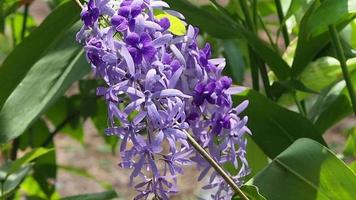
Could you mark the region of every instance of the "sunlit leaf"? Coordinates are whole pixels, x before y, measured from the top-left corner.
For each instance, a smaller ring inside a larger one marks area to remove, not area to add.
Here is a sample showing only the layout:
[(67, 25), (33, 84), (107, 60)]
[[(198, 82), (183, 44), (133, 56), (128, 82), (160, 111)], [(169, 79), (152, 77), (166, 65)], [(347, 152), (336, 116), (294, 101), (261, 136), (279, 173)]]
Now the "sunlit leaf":
[(258, 174), (251, 182), (258, 187), (260, 192), (266, 199), (281, 200), (310, 200), (315, 199), (322, 200), (326, 199), (341, 200), (353, 200), (356, 194), (355, 186), (356, 184), (356, 175), (340, 160), (327, 148), (312, 140), (308, 139), (299, 139), (292, 145), (273, 160), (271, 164)]

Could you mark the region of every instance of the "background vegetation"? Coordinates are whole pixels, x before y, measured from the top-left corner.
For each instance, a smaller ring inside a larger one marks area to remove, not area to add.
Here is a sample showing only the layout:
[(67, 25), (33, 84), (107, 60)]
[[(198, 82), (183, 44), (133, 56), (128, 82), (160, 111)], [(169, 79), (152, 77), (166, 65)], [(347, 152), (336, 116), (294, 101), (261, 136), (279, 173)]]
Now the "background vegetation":
[[(211, 42), (215, 56), (226, 56), (228, 65), (226, 73), (234, 79), (235, 83), (251, 87), (233, 100), (237, 103), (247, 99), (251, 102), (246, 112), (249, 117), (249, 126), (253, 133), (249, 141), (247, 155), (253, 172), (242, 189), (252, 199), (307, 199), (329, 199), (352, 200), (356, 195), (356, 118), (356, 101), (354, 91), (356, 84), (356, 0), (248, 0), (212, 1), (165, 0), (171, 7), (185, 14), (187, 22), (201, 28), (200, 40)], [(92, 77), (81, 46), (74, 39), (81, 25), (79, 19), (80, 8), (73, 1), (53, 0), (0, 0), (0, 127), (1, 158), (0, 177), (0, 199), (93, 199), (130, 198), (130, 193), (125, 185), (125, 172), (118, 172), (116, 151), (118, 139), (104, 136), (103, 131), (106, 126), (106, 106), (95, 94), (95, 89), (100, 83)], [(177, 199), (195, 198), (193, 194), (200, 194), (189, 187)], [(68, 189), (70, 194), (81, 194), (85, 192), (105, 192), (77, 197), (60, 197), (68, 194)], [(69, 174), (85, 177), (88, 182), (78, 181), (74, 178), (62, 179)], [(30, 10), (36, 6), (43, 11)], [(96, 183), (95, 187), (90, 187), (90, 181)], [(195, 174), (192, 168), (187, 176)], [(100, 166), (98, 170), (93, 170), (94, 166)], [(183, 178), (182, 185), (187, 184)]]

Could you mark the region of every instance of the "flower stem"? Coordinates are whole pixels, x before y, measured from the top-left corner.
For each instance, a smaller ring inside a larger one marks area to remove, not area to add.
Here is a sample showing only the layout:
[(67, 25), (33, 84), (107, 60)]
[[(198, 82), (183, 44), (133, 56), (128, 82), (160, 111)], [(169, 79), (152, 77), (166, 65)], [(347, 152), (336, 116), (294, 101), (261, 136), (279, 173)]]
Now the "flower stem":
[(352, 83), (350, 74), (347, 67), (345, 55), (343, 50), (338, 32), (334, 24), (329, 26), (329, 31), (331, 36), (331, 40), (336, 52), (337, 57), (340, 63), (340, 64), (349, 94), (351, 101), (354, 113), (356, 116), (356, 97), (355, 90)]
[(25, 4), (23, 16), (22, 30), (21, 33), (21, 39), (22, 41), (25, 37), (26, 29), (27, 29), (27, 25), (28, 13), (30, 4), (28, 3), (26, 4)]
[(275, 3), (277, 11), (278, 16), (282, 30), (283, 37), (284, 39), (285, 45), (287, 48), (290, 42), (288, 31), (286, 26), (284, 22), (284, 16), (282, 6), (280, 0), (275, 0)]
[(223, 168), (216, 162), (204, 148), (200, 146), (196, 140), (188, 133), (186, 132), (188, 142), (195, 148), (195, 150), (199, 152), (204, 158), (216, 171), (230, 186), (243, 200), (249, 200), (248, 198), (238, 186), (231, 177), (231, 176), (227, 174)]

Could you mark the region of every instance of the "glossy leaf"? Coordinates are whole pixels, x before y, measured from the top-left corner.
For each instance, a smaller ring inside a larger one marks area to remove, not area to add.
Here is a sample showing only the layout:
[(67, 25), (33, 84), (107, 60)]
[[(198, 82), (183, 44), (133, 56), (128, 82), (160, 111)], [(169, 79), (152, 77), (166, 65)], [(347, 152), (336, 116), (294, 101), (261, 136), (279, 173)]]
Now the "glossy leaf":
[(68, 197), (63, 198), (60, 200), (99, 200), (97, 199), (104, 200), (109, 200), (118, 197), (116, 192), (114, 190), (110, 190), (108, 191), (99, 193), (89, 194), (80, 195)]
[[(77, 25), (72, 27), (64, 37), (56, 43), (56, 45), (41, 59), (36, 63), (26, 75), (19, 86), (14, 90), (4, 105), (0, 112), (0, 143), (3, 143), (22, 134), (32, 123), (70, 87), (73, 82), (79, 79), (89, 71), (89, 68), (84, 57), (83, 52), (78, 44), (74, 41), (75, 35), (79, 27)], [(26, 99), (26, 103), (22, 102)]]
[(295, 141), (300, 138), (311, 138), (325, 145), (325, 143), (319, 131), (309, 120), (295, 112), (286, 109), (273, 102), (257, 92), (249, 89), (244, 92), (234, 97), (236, 103), (241, 102), (244, 100), (249, 100), (249, 105), (244, 113), (249, 117), (248, 127), (252, 130), (252, 138), (256, 143), (264, 152), (268, 157), (273, 158), (283, 151)]
[(354, 199), (356, 192), (355, 188), (356, 184), (356, 175), (340, 160), (327, 148), (312, 140), (308, 139), (299, 139), (292, 145), (273, 160), (271, 164), (258, 174), (251, 182), (259, 188), (260, 192), (266, 199), (279, 200), (301, 200), (320, 200), (324, 199), (343, 200), (350, 200)]
[(80, 10), (74, 1), (68, 1), (62, 4), (50, 14), (42, 24), (28, 37), (12, 51), (12, 52), (6, 59), (0, 68), (0, 108), (2, 107), (6, 100), (32, 67), (54, 43), (56, 43), (61, 36), (79, 19), (79, 14)]
[[(317, 0), (310, 6), (308, 10), (305, 14), (300, 24), (300, 30), (298, 36), (298, 42), (292, 67), (292, 76), (297, 77), (303, 72), (306, 67), (322, 49), (326, 46), (329, 41), (329, 33), (327, 27), (330, 24), (336, 24), (339, 29), (345, 26), (352, 18), (356, 16), (353, 9), (354, 5), (353, 1), (343, 0), (338, 1), (330, 0), (326, 0), (321, 3)], [(350, 3), (352, 6), (351, 10), (348, 9)], [(329, 13), (333, 13), (332, 15)]]
[[(7, 196), (11, 194), (20, 184), (25, 177), (29, 172), (32, 166), (26, 165), (10, 175), (6, 178), (6, 180), (0, 182), (0, 187), (4, 189), (0, 190), (0, 197)], [(5, 177), (6, 171), (2, 171), (2, 167), (0, 170), (0, 179), (2, 179), (2, 181)]]

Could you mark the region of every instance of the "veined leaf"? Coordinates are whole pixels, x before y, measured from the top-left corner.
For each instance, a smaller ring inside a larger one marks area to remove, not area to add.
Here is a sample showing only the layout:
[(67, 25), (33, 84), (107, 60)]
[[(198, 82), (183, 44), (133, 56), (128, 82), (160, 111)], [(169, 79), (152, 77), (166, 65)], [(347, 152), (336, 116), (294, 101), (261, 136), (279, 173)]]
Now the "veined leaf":
[(303, 138), (305, 139), (300, 139), (279, 155), (262, 171), (250, 182), (258, 187), (261, 193), (266, 199), (277, 200), (332, 200), (353, 200), (356, 195), (356, 175), (340, 160), (327, 148), (312, 140)]
[(69, 88), (73, 82), (79, 79), (89, 71), (89, 67), (88, 67), (81, 48), (74, 40), (76, 32), (79, 28), (79, 23), (70, 29), (63, 38), (57, 42), (45, 56), (32, 66), (30, 70), (25, 77), (7, 100), (0, 112), (0, 143), (3, 143), (20, 135), (51, 105)]
[(0, 107), (1, 109), (6, 100), (32, 67), (54, 43), (58, 42), (58, 40), (79, 18), (80, 8), (76, 5), (74, 1), (68, 1), (62, 4), (50, 14), (42, 24), (36, 29), (21, 43), (15, 48), (5, 60), (0, 69)]
[(290, 146), (295, 140), (302, 138), (310, 138), (324, 144), (326, 144), (321, 136), (320, 131), (306, 118), (297, 113), (286, 109), (273, 102), (257, 92), (252, 90), (247, 90), (244, 92), (233, 97), (236, 103), (242, 102), (244, 100), (249, 100), (249, 106), (244, 112), (249, 118), (248, 126), (252, 132), (252, 138), (256, 143), (263, 150), (265, 154), (271, 158), (275, 157)]

